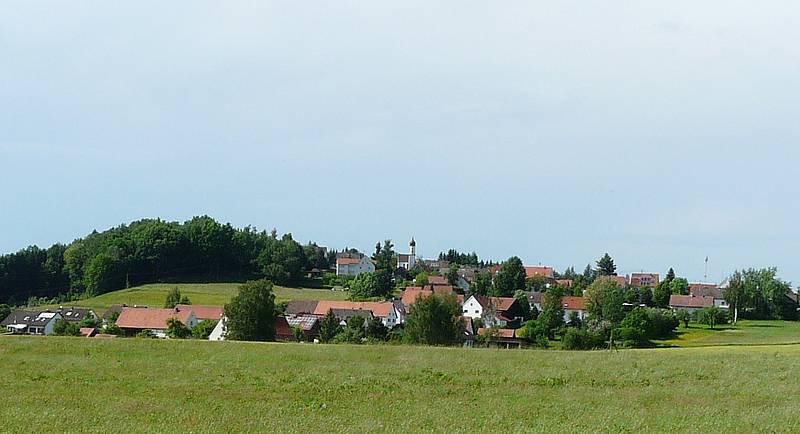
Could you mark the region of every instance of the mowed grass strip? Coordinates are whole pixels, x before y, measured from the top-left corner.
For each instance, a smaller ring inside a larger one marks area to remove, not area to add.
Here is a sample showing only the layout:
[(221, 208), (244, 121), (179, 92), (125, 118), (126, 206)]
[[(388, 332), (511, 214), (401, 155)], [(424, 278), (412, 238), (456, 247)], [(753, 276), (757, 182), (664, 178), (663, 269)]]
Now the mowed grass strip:
[[(153, 307), (163, 307), (168, 290), (178, 287), (183, 295), (188, 296), (192, 304), (205, 305), (225, 305), (238, 291), (239, 283), (208, 283), (206, 284), (151, 284), (110, 292), (86, 299), (65, 303), (65, 305), (87, 307), (102, 311), (115, 304), (142, 305)], [(332, 291), (327, 289), (293, 288), (275, 286), (273, 290), (277, 301), (300, 300), (343, 300), (347, 298), (347, 292), (341, 291)]]
[(800, 392), (796, 376), (800, 346), (722, 347), (583, 352), (410, 347), (218, 342), (126, 339), (110, 340), (78, 338), (0, 336), (0, 359), (7, 364), (0, 385), (6, 397), (0, 411), (4, 432), (29, 432), (32, 425), (40, 431), (103, 432), (125, 429), (140, 432), (642, 432), (800, 432), (800, 417), (795, 398)]

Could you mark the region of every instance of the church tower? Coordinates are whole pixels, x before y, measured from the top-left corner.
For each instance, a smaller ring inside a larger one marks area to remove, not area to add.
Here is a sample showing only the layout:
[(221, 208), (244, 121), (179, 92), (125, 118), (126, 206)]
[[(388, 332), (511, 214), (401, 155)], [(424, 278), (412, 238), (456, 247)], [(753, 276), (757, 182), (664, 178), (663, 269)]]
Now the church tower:
[(416, 243), (413, 237), (412, 236), (412, 240), (411, 240), (409, 245), (410, 247), (410, 255), (412, 256), (416, 256)]

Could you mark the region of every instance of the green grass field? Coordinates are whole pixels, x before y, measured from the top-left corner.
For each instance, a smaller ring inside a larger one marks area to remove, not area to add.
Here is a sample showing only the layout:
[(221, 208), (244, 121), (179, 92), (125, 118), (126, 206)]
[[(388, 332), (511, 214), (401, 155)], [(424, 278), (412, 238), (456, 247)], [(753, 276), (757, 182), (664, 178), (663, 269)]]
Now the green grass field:
[(691, 323), (689, 328), (680, 327), (675, 338), (656, 342), (661, 345), (687, 347), (729, 345), (765, 345), (788, 344), (800, 344), (800, 322), (788, 321), (755, 321), (741, 320), (736, 326), (730, 325), (717, 326), (713, 331), (708, 326)]
[(0, 357), (6, 368), (0, 382), (5, 398), (0, 410), (3, 432), (78, 432), (109, 432), (124, 429), (139, 432), (633, 432), (800, 432), (800, 416), (795, 397), (800, 394), (798, 375), (800, 346), (719, 347), (580, 352), (517, 350), (219, 342), (127, 339), (108, 340), (79, 338), (0, 336)]
[[(153, 307), (162, 307), (168, 291), (177, 286), (183, 295), (187, 295), (193, 304), (204, 305), (225, 305), (238, 291), (239, 283), (212, 283), (210, 284), (150, 284), (111, 292), (87, 299), (67, 303), (72, 306), (88, 307), (99, 311), (103, 311), (110, 306), (115, 304), (142, 305)], [(273, 288), (277, 301), (300, 300), (345, 300), (348, 292), (340, 291), (332, 291), (327, 289), (291, 288), (277, 286)]]

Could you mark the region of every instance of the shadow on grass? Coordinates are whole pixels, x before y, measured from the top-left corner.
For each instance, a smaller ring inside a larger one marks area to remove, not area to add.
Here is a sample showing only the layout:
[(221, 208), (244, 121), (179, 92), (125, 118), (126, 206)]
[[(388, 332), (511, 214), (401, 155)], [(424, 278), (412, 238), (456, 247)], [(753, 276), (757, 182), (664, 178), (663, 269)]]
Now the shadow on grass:
[(776, 324), (763, 324), (759, 323), (757, 324), (748, 324), (747, 327), (758, 328), (779, 328), (783, 326)]

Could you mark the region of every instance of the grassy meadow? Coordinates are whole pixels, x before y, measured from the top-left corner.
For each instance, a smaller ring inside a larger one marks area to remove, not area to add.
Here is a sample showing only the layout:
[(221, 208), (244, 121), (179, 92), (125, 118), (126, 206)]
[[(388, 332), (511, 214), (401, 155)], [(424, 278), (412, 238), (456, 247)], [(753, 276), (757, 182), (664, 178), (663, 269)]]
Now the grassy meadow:
[(800, 432), (800, 414), (794, 397), (800, 395), (798, 376), (800, 345), (684, 348), (589, 352), (292, 344), (125, 339), (110, 340), (78, 338), (0, 336), (0, 359), (11, 362), (0, 379), (0, 389), (7, 393), (0, 411), (3, 432), (29, 432), (34, 425), (37, 432), (110, 432), (124, 428), (138, 432), (704, 432)]
[[(204, 305), (223, 305), (238, 293), (238, 283), (172, 284), (150, 284), (106, 293), (91, 298), (65, 303), (72, 306), (88, 307), (99, 311), (103, 311), (113, 304), (143, 305), (154, 307), (163, 307), (167, 292), (173, 288), (178, 287), (183, 295), (187, 295), (193, 304)], [(325, 289), (305, 288), (292, 288), (276, 286), (273, 288), (277, 302), (292, 300), (345, 300), (348, 292)]]
[(692, 347), (703, 346), (738, 345), (766, 345), (789, 344), (800, 344), (800, 322), (794, 321), (763, 321), (741, 320), (735, 326), (730, 324), (717, 326), (712, 330), (708, 326), (691, 323), (689, 328), (680, 327), (675, 337), (667, 340), (656, 341), (658, 344), (666, 346)]

